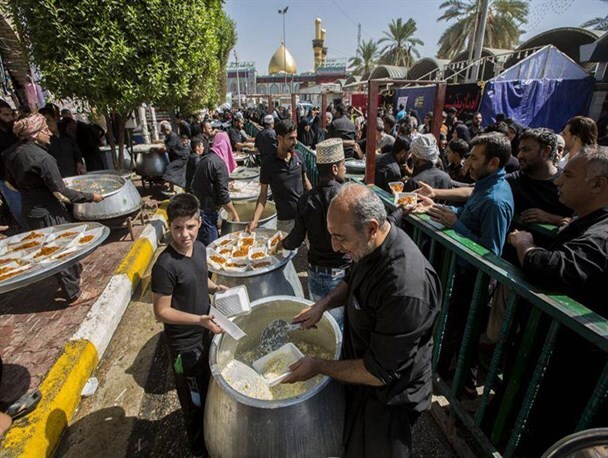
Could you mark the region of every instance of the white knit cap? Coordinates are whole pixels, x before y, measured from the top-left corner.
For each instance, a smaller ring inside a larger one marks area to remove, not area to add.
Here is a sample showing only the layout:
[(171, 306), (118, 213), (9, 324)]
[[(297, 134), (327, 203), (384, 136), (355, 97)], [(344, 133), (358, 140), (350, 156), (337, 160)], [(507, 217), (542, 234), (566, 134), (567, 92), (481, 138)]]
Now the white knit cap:
[(434, 163), (438, 160), (439, 156), (439, 152), (436, 140), (433, 134), (423, 134), (425, 135), (420, 135), (413, 139), (411, 143), (410, 150), (415, 157)]
[(264, 116), (263, 121), (266, 124), (270, 124), (274, 122), (274, 117), (270, 114)]
[(342, 139), (336, 138), (331, 138), (318, 143), (316, 146), (316, 160), (317, 164), (333, 164), (345, 159)]

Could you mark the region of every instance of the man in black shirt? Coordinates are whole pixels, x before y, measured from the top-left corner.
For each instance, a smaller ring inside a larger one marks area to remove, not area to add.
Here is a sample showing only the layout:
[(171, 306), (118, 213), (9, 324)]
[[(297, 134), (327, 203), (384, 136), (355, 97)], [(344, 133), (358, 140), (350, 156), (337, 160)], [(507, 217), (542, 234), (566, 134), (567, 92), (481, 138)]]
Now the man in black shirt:
[(176, 115), (177, 133), (179, 137), (186, 136), (188, 139), (192, 137), (192, 131), (191, 126), (184, 118), (183, 113), (177, 113)]
[(375, 175), (375, 179), (374, 184), (388, 192), (392, 192), (389, 186), (389, 182), (395, 182), (402, 181), (401, 167), (405, 165), (410, 155), (410, 140), (408, 137), (398, 136), (393, 144), (391, 152), (377, 156), (376, 160)]
[(248, 227), (250, 231), (256, 228), (266, 205), (269, 185), (276, 205), (278, 222), (277, 226), (279, 230), (290, 232), (294, 225), (298, 200), (303, 193), (312, 189), (311, 185), (307, 177), (303, 162), (299, 155), (295, 150), (297, 142), (297, 128), (290, 119), (277, 122), (276, 129), (278, 146), (275, 154), (263, 160), (260, 172), (260, 193), (257, 200), (253, 218)]
[(245, 146), (253, 146), (254, 140), (253, 138), (248, 138), (244, 133), (244, 120), (242, 116), (237, 113), (234, 118), (232, 122), (232, 126), (229, 130), (228, 133), (233, 151), (241, 150)]
[[(310, 299), (315, 302), (320, 300), (338, 285), (343, 279), (350, 264), (350, 259), (341, 253), (333, 251), (331, 237), (327, 229), (327, 211), (332, 198), (336, 195), (345, 179), (346, 170), (343, 147), (340, 139), (328, 139), (318, 144), (316, 160), (319, 174), (319, 180), (316, 187), (302, 196), (298, 202), (294, 228), (282, 242), (283, 247), (288, 250), (293, 250), (299, 247), (308, 235), (309, 244), (308, 255), (308, 285)], [(341, 327), (343, 326), (343, 306), (330, 311)]]
[(169, 358), (174, 375), (177, 394), (184, 416), (186, 429), (193, 455), (198, 456), (208, 456), (204, 440), (203, 421), (207, 390), (210, 377), (209, 356), (209, 345), (211, 341), (211, 333), (216, 334), (224, 332), (213, 320), (213, 316), (209, 314), (209, 295), (219, 291), (226, 291), (226, 287), (217, 285), (208, 278), (205, 246), (196, 239), (201, 224), (197, 199), (190, 194), (179, 194), (172, 198), (167, 208), (167, 213), (172, 240), (165, 250), (161, 253), (152, 269), (151, 281), (155, 318), (164, 324), (164, 330)]
[(353, 148), (355, 143), (356, 129), (352, 121), (347, 117), (345, 108), (342, 103), (338, 103), (335, 107), (335, 112), (333, 121), (329, 125), (327, 134), (325, 138), (339, 138), (343, 140), (345, 157), (348, 159), (354, 157), (354, 152)]
[(274, 128), (274, 119), (271, 114), (263, 117), (263, 127), (265, 128), (256, 135), (254, 145), (260, 155), (260, 159), (263, 160), (276, 154), (277, 146), (277, 137)]
[[(546, 248), (538, 247), (529, 231), (513, 231), (509, 237), (509, 243), (515, 247), (524, 273), (532, 282), (550, 290), (567, 295), (604, 317), (608, 317), (608, 309), (605, 292), (608, 281), (608, 148), (592, 145), (585, 147), (567, 162), (562, 174), (555, 182), (559, 190), (560, 201), (572, 209), (577, 215), (556, 237), (551, 245)], [(533, 436), (524, 441), (525, 448), (530, 448), (530, 456), (537, 456), (552, 443), (575, 430), (576, 424), (590, 396), (606, 362), (605, 354), (570, 330), (564, 327), (559, 334), (551, 361), (543, 380), (543, 384), (531, 415), (531, 421)], [(601, 404), (595, 418), (600, 422), (608, 417), (608, 404), (605, 399)], [(561, 406), (559, 417), (546, 416), (546, 412), (557, 403)], [(565, 396), (565, 391), (570, 387), (576, 387)]]
[(447, 189), (451, 188), (451, 179), (449, 175), (443, 171), (438, 169), (435, 164), (439, 159), (439, 150), (435, 138), (433, 134), (422, 134), (413, 139), (410, 148), (414, 166), (414, 176), (404, 185), (404, 191), (407, 192), (417, 189), (420, 181), (426, 183), (434, 188), (441, 189)]
[(293, 322), (301, 322), (305, 329), (310, 328), (321, 319), (323, 312), (346, 303), (345, 324), (341, 362), (307, 357), (290, 366), (291, 373), (283, 383), (306, 380), (318, 374), (324, 374), (346, 384), (348, 395), (344, 436), (346, 457), (407, 457), (411, 455), (411, 431), (418, 416), (430, 407), (432, 392), (431, 362), (433, 343), (432, 335), (434, 323), (440, 307), (440, 284), (437, 274), (410, 238), (387, 220), (385, 207), (377, 195), (366, 186), (349, 184), (343, 186), (329, 206), (327, 225), (334, 249), (348, 255), (354, 262), (348, 277), (327, 296), (295, 317)]
[[(227, 167), (224, 161), (212, 149), (203, 154), (197, 165), (191, 184), (192, 193), (199, 199), (202, 216), (203, 221), (199, 239), (207, 246), (219, 237), (219, 229), (217, 225), (219, 208), (224, 207), (231, 217), (234, 222), (239, 222), (239, 216), (230, 199), (229, 186), (229, 176)], [(197, 148), (197, 153), (201, 153), (203, 146), (201, 142), (197, 139), (193, 139), (192, 142)]]

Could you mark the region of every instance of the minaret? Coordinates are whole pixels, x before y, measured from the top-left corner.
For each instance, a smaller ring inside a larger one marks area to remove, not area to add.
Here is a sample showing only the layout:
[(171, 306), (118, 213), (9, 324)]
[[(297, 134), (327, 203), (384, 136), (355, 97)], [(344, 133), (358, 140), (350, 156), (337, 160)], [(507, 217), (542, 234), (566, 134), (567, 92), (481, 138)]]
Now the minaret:
[(320, 18), (315, 18), (315, 37), (312, 41), (314, 53), (314, 71), (318, 71), (316, 69), (322, 65), (323, 57), (323, 49), (324, 41), (322, 35), (321, 22), (322, 22)]
[(327, 53), (328, 50), (326, 46), (324, 46), (326, 37), (326, 30), (322, 28), (321, 33), (321, 39), (323, 47), (322, 46), (321, 62), (321, 66), (325, 66)]

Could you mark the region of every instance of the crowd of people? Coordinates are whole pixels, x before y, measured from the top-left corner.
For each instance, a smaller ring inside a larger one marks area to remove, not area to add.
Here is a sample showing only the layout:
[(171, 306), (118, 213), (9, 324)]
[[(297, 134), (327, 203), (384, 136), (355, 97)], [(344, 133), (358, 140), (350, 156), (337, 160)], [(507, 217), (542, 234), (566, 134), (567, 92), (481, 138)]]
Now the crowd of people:
[[(455, 109), (446, 109), (438, 138), (432, 132), (433, 113), (427, 113), (421, 122), (401, 106), (393, 113), (381, 109), (375, 137), (375, 185), (389, 192), (396, 181), (419, 196), (417, 204), (403, 204), (389, 215), (381, 199), (368, 186), (346, 183), (346, 161), (363, 157), (368, 148), (365, 115), (337, 100), (324, 110), (299, 110), (295, 123), (290, 108), (233, 110), (189, 118), (178, 114), (174, 125), (165, 120), (159, 125), (170, 162), (163, 179), (184, 190), (172, 198), (167, 211), (172, 241), (157, 260), (152, 273), (155, 315), (164, 324), (170, 358), (193, 452), (198, 456), (206, 455), (202, 425), (209, 372), (207, 353), (211, 334), (223, 332), (209, 313), (209, 294), (224, 289), (208, 279), (205, 247), (219, 237), (218, 212), (223, 207), (235, 222), (240, 218), (230, 198), (229, 175), (236, 167), (235, 152), (246, 149), (260, 165), (260, 191), (248, 230), (256, 229), (271, 193), (276, 206), (279, 229), (287, 234), (279, 246), (292, 251), (307, 240), (309, 298), (316, 303), (293, 318), (305, 328), (313, 327), (328, 310), (344, 331), (343, 360), (330, 361), (306, 357), (294, 364), (286, 384), (325, 374), (345, 384), (348, 395), (345, 436), (345, 456), (408, 456), (411, 452), (411, 431), (419, 415), (431, 405), (433, 331), (440, 307), (448, 307), (447, 323), (436, 373), (445, 381), (451, 380), (470, 311), (476, 276), (476, 267), (459, 259), (448, 304), (441, 304), (441, 285), (434, 269), (408, 235), (407, 213), (426, 212), (438, 227), (449, 228), (517, 266), (532, 284), (562, 292), (604, 317), (608, 312), (600, 289), (608, 279), (608, 154), (595, 121), (582, 115), (571, 118), (559, 134), (547, 128), (526, 128), (502, 115), (484, 128), (481, 113), (473, 113), (468, 124), (459, 120)], [(2, 150), (2, 196), (12, 212), (16, 190), (20, 193), (19, 225), (33, 229), (69, 221), (63, 202), (100, 201), (100, 195), (75, 192), (64, 187), (62, 178), (98, 167), (85, 143), (82, 125), (52, 107), (14, 121), (0, 104), (0, 146)], [(565, 330), (558, 339), (554, 356), (522, 442), (525, 455), (537, 456), (554, 441), (573, 430), (606, 358), (573, 332)], [(479, 342), (490, 346), (497, 343), (509, 290), (493, 284)], [(79, 299), (79, 265), (58, 274), (68, 304)], [(302, 158), (296, 150), (298, 141), (315, 151), (318, 181), (311, 184)], [(477, 397), (477, 359), (465, 377), (464, 396)], [(531, 233), (530, 223), (552, 224), (561, 229), (554, 239)], [(541, 413), (559, 398), (562, 415), (547, 419)], [(531, 311), (521, 306), (515, 329), (520, 333)], [(244, 131), (246, 121), (258, 122), (262, 128), (253, 138)], [(507, 380), (514, 355), (507, 354), (502, 369)], [(579, 387), (563, 397), (563, 382)], [(505, 386), (497, 386), (495, 399), (500, 400)], [(496, 414), (490, 402), (487, 419)], [(194, 383), (199, 397), (192, 397)]]
[[(608, 149), (601, 146), (596, 123), (583, 115), (570, 119), (559, 135), (548, 128), (527, 129), (503, 115), (484, 129), (481, 114), (475, 112), (468, 126), (459, 120), (454, 110), (447, 110), (439, 141), (429, 132), (432, 119), (430, 112), (419, 127), (416, 119), (400, 110), (379, 120), (376, 153), (376, 185), (389, 191), (388, 183), (401, 181), (406, 191), (415, 191), (420, 197), (416, 208), (403, 206), (390, 216), (370, 188), (345, 184), (346, 160), (361, 157), (366, 148), (358, 127), (366, 125), (339, 102), (333, 106), (324, 139), (314, 144), (319, 180), (312, 188), (295, 146), (298, 139), (308, 141), (315, 118), (297, 123), (268, 114), (261, 118), (264, 128), (252, 144), (262, 148), (261, 191), (250, 230), (256, 227), (270, 188), (275, 199), (280, 228), (289, 233), (281, 245), (292, 250), (308, 239), (308, 273), (309, 296), (316, 304), (293, 319), (312, 327), (324, 311), (330, 311), (345, 330), (343, 361), (334, 362), (305, 358), (294, 365), (286, 383), (304, 380), (321, 373), (346, 383), (351, 396), (347, 409), (346, 456), (369, 456), (372, 451), (406, 457), (411, 445), (411, 430), (420, 412), (429, 407), (431, 391), (429, 340), (441, 301), (435, 272), (403, 231), (402, 213), (426, 212), (439, 227), (448, 227), (522, 269), (529, 282), (567, 294), (600, 315), (608, 316), (599, 288), (608, 278)], [(557, 341), (557, 360), (550, 366), (521, 445), (524, 455), (537, 456), (553, 442), (572, 431), (598, 379), (605, 357), (573, 332), (564, 332)], [(448, 306), (447, 325), (436, 373), (446, 381), (451, 381), (465, 330), (475, 286), (476, 268), (459, 260)], [(504, 317), (508, 289), (493, 284), (479, 344), (495, 346)], [(464, 396), (475, 398), (478, 392), (477, 360), (465, 376)], [(552, 224), (562, 229), (554, 240), (528, 231), (533, 223)], [(542, 412), (558, 399), (566, 417), (546, 419)], [(496, 401), (491, 402), (484, 423), (489, 423), (505, 388), (497, 385)], [(560, 385), (565, 380), (582, 387), (564, 397)], [(518, 315), (516, 329), (521, 333), (530, 314), (529, 308)], [(502, 368), (505, 379), (509, 377), (515, 355), (508, 354)], [(576, 374), (587, 373), (585, 384), (576, 378)]]

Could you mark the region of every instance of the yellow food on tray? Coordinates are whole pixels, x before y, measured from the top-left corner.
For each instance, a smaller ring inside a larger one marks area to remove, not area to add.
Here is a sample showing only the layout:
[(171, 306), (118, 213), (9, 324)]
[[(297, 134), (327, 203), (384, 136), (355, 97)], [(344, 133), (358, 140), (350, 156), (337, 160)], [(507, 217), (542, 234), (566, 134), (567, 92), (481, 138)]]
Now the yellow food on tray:
[(221, 265), (225, 264), (227, 260), (221, 256), (213, 255), (211, 255), (209, 259), (217, 264)]
[(45, 234), (35, 232), (31, 232), (31, 233), (21, 240), (21, 242), (24, 242), (32, 240), (43, 237), (44, 235)]
[(0, 266), (13, 262), (15, 262), (20, 261), (16, 258), (6, 258), (4, 259), (0, 259)]
[(231, 261), (230, 262), (226, 262), (225, 266), (229, 268), (242, 268), (244, 267), (242, 264)]
[(244, 245), (234, 250), (232, 254), (233, 257), (246, 257), (248, 254), (249, 250), (249, 246)]
[(260, 251), (253, 253), (251, 256), (252, 259), (257, 259), (264, 258), (266, 256), (264, 252)]
[(232, 241), (232, 240), (228, 238), (228, 239), (222, 241), (219, 245), (221, 246), (225, 246), (233, 242)]
[(401, 183), (391, 183), (389, 186), (393, 192), (399, 192), (403, 191), (404, 185)]
[(64, 232), (56, 237), (56, 239), (67, 238), (71, 238), (79, 234), (77, 233), (79, 232)]
[(219, 249), (219, 254), (223, 255), (224, 256), (230, 256), (232, 252), (233, 251), (229, 248), (225, 248), (220, 250)]
[(33, 241), (22, 244), (21, 244), (10, 250), (10, 251), (15, 252), (29, 249), (35, 247), (39, 246), (41, 243), (37, 241)]
[(37, 259), (43, 257), (48, 256), (54, 253), (60, 249), (62, 247), (56, 246), (52, 246), (48, 247), (43, 247), (38, 251), (34, 257), (34, 259)]
[(94, 239), (94, 235), (88, 235), (81, 237), (79, 241), (80, 244), (84, 244), (89, 242)]
[(404, 204), (409, 205), (416, 204), (417, 202), (417, 200), (415, 196), (404, 196), (398, 198), (397, 203), (398, 205), (402, 205)]
[(14, 277), (30, 269), (25, 269), (23, 270), (13, 270), (7, 273), (1, 274), (0, 275), (0, 281), (4, 281)]
[(270, 266), (272, 263), (269, 261), (259, 261), (261, 262), (256, 262), (252, 264), (252, 267), (255, 269), (259, 269)]
[(251, 246), (253, 245), (255, 241), (253, 237), (243, 237), (241, 240), (241, 245), (244, 246)]

